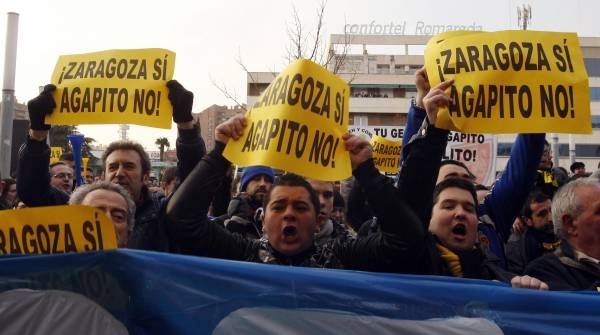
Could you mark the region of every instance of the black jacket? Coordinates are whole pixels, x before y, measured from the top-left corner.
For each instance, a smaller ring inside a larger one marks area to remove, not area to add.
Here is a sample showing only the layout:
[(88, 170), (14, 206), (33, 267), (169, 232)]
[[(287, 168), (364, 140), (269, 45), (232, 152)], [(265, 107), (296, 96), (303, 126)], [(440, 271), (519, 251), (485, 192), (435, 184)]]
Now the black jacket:
[[(262, 236), (262, 222), (260, 216), (262, 210), (261, 205), (252, 200), (246, 195), (239, 195), (230, 200), (230, 201), (225, 214), (215, 218), (214, 221), (222, 225), (229, 231), (233, 233), (237, 233), (245, 237), (253, 239), (260, 239)], [(222, 184), (215, 192), (218, 193), (222, 191)], [(213, 207), (214, 203), (215, 198), (213, 198)]]
[[(406, 146), (405, 157), (398, 180), (398, 196), (406, 201), (421, 220), (424, 231), (428, 231), (433, 201), (433, 193), (448, 138), (448, 131), (436, 128), (425, 120), (421, 128)], [(467, 278), (488, 279), (496, 279), (509, 283), (514, 274), (506, 272), (503, 268), (504, 261), (491, 253), (476, 247), (475, 250), (456, 253), (460, 260), (463, 276)], [(426, 250), (420, 262), (421, 266), (418, 273), (423, 274), (453, 276), (447, 263), (443, 260), (437, 247), (438, 240), (433, 234), (428, 233), (423, 236), (417, 236), (413, 238), (420, 238), (420, 243), (423, 243)]]
[(49, 164), (50, 160), (50, 148), (45, 141), (36, 141), (27, 136), (27, 140), (21, 147), (19, 151), (19, 157), (17, 187), (18, 197), (29, 207), (50, 206), (67, 204), (69, 200), (69, 195), (61, 190), (53, 187), (50, 184)]
[(301, 254), (291, 257), (283, 256), (272, 249), (267, 240), (253, 240), (228, 232), (219, 225), (207, 219), (206, 213), (214, 192), (223, 178), (230, 163), (221, 155), (225, 145), (217, 142), (214, 150), (204, 157), (175, 193), (167, 206), (168, 230), (173, 240), (177, 241), (177, 248), (181, 253), (245, 261), (316, 267), (356, 269), (371, 271), (390, 271), (413, 272), (423, 252), (423, 245), (412, 239), (405, 239), (406, 236), (422, 236), (424, 233), (418, 220), (405, 204), (392, 195), (395, 191), (389, 179), (379, 173), (375, 168), (371, 159), (354, 171), (356, 177), (364, 186), (369, 200), (378, 205), (376, 211), (381, 220), (382, 233), (376, 235), (352, 240), (342, 240), (334, 239), (322, 246), (314, 246)]
[[(489, 250), (480, 248), (477, 245), (473, 250), (456, 252), (454, 253), (459, 257), (461, 270), (464, 278), (492, 280), (498, 280), (509, 284), (515, 274), (504, 269), (504, 260), (498, 257)], [(436, 245), (438, 241), (434, 234), (430, 234), (426, 240), (427, 254), (423, 262), (425, 274), (448, 276), (456, 276), (451, 270), (449, 265), (442, 257)]]
[[(51, 186), (48, 168), (50, 157), (50, 148), (46, 142), (33, 140), (28, 137), (26, 143), (20, 148), (17, 184), (18, 196), (29, 207), (60, 205), (68, 204), (69, 195)], [(143, 202), (136, 207), (134, 231), (130, 234), (128, 246), (131, 248), (160, 251), (167, 251), (169, 245), (166, 233), (160, 223), (167, 200), (161, 193), (151, 193), (144, 187), (143, 192)], [(196, 164), (205, 155), (206, 151), (204, 142), (200, 136), (197, 128), (183, 130), (179, 128), (179, 136), (177, 140), (178, 171), (179, 177), (183, 180)]]
[(524, 233), (520, 234), (513, 233), (510, 237), (506, 245), (505, 249), (507, 265), (508, 270), (518, 274), (522, 274), (528, 264), (535, 259), (549, 253), (553, 252), (560, 243), (560, 241), (553, 232), (545, 232), (530, 228), (528, 228)]
[(548, 254), (535, 260), (526, 267), (525, 274), (535, 277), (547, 283), (551, 290), (587, 290), (600, 291), (600, 264), (595, 264), (588, 260), (579, 260), (576, 256), (574, 251), (567, 241), (562, 240), (561, 245), (554, 253)]

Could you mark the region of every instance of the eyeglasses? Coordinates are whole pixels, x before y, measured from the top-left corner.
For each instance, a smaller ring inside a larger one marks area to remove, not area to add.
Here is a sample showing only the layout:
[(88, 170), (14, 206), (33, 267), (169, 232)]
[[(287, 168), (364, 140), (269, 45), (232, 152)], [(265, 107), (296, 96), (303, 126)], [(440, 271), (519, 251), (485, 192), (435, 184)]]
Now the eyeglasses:
[(73, 179), (73, 174), (65, 173), (59, 173), (52, 176), (53, 178), (64, 179)]

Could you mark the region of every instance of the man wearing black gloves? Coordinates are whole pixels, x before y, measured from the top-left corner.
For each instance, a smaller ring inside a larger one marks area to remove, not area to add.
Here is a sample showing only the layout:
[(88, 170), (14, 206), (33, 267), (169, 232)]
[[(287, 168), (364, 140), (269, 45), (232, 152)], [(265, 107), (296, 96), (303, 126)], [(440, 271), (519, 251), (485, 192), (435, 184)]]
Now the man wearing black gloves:
[[(408, 272), (418, 267), (424, 247), (416, 239), (408, 240), (403, 237), (423, 235), (424, 231), (416, 217), (403, 201), (393, 195), (393, 184), (376, 170), (372, 159), (359, 164), (354, 164), (371, 148), (348, 146), (355, 175), (366, 188), (368, 200), (377, 205), (374, 209), (381, 223), (381, 233), (363, 238), (341, 240), (333, 239), (322, 245), (316, 245), (314, 240), (318, 227), (319, 200), (317, 195), (308, 182), (301, 177), (291, 174), (278, 177), (264, 200), (263, 239), (253, 240), (229, 232), (216, 223), (208, 220), (206, 215), (214, 192), (223, 178), (230, 163), (222, 155), (226, 142), (231, 138), (238, 140), (243, 133), (246, 123), (244, 116), (236, 116), (215, 128), (216, 145), (214, 150), (202, 159), (175, 193), (167, 207), (168, 228), (180, 251), (189, 254), (263, 263), (311, 267), (356, 269), (369, 271)], [(382, 183), (388, 183), (386, 188)]]
[[(110, 144), (102, 157), (104, 179), (123, 186), (132, 196), (136, 204), (135, 227), (129, 238), (129, 248), (164, 251), (168, 249), (168, 244), (164, 229), (160, 227), (159, 218), (167, 200), (162, 194), (149, 192), (145, 184), (151, 168), (148, 156), (140, 144), (129, 141), (117, 141)], [(67, 204), (69, 196), (63, 192), (51, 187), (48, 171), (48, 165), (50, 157), (50, 149), (46, 142), (50, 126), (44, 123), (45, 116), (51, 113), (56, 105), (51, 93), (57, 88), (53, 85), (47, 85), (39, 96), (29, 102), (28, 107), (30, 118), (30, 129), (26, 143), (22, 146), (19, 153), (18, 188), (19, 198), (29, 207)], [(193, 94), (176, 81), (172, 80), (166, 83), (169, 90), (169, 99), (173, 107), (173, 119), (179, 129), (179, 136), (177, 140), (178, 173), (182, 181), (206, 152), (205, 146), (193, 121), (192, 112)]]

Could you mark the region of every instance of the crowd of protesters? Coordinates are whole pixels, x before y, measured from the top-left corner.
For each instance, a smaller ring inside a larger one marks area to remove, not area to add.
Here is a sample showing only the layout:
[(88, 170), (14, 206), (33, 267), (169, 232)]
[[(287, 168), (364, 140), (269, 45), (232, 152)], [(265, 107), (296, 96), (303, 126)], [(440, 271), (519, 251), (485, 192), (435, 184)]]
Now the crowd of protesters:
[(50, 149), (46, 141), (50, 127), (43, 120), (55, 107), (53, 84), (46, 86), (39, 96), (29, 102), (30, 130), (26, 143), (20, 148), (17, 180), (3, 179), (1, 188), (0, 209), (69, 204), (82, 204), (100, 208), (114, 224), (119, 247), (149, 250), (272, 264), (428, 275), (438, 275), (503, 281), (515, 287), (558, 290), (600, 290), (600, 178), (586, 173), (584, 163), (576, 162), (570, 166), (571, 175), (553, 166), (550, 148), (544, 134), (518, 134), (505, 170), (493, 185), (476, 185), (473, 173), (462, 162), (442, 159), (448, 140), (448, 131), (434, 127), (438, 110), (452, 102), (445, 92), (454, 82), (447, 81), (430, 88), (425, 69), (416, 72), (417, 94), (409, 110), (399, 173), (395, 180), (382, 174), (374, 167), (370, 142), (358, 136), (345, 135), (343, 139), (351, 160), (353, 174), (351, 191), (345, 199), (334, 182), (309, 179), (289, 173), (278, 175), (268, 166), (251, 166), (244, 169), (239, 180), (232, 178), (231, 163), (222, 155), (226, 144), (241, 137), (246, 127), (246, 117), (238, 115), (218, 125), (214, 130), (215, 148), (208, 154), (192, 115), (193, 94), (176, 81), (167, 82), (174, 120), (178, 128), (177, 150), (178, 166), (164, 172), (161, 190), (147, 188), (151, 164), (141, 144), (120, 140), (110, 144), (102, 156), (102, 172), (98, 182), (90, 177), (84, 185), (74, 188), (74, 169), (66, 160), (50, 164)]

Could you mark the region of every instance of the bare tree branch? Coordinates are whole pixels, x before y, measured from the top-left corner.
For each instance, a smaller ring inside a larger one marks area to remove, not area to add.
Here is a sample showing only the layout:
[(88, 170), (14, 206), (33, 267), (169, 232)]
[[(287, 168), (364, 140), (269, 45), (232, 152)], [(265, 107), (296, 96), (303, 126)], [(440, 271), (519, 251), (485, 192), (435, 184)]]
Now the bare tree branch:
[(324, 15), (326, 6), (326, 2), (327, 1), (323, 0), (317, 13), (317, 23), (316, 32), (314, 38), (312, 51), (309, 59), (318, 62), (322, 61), (322, 53), (320, 56), (321, 59), (317, 60), (317, 55), (321, 46), (321, 39), (320, 41), (322, 26), (323, 28)]
[[(348, 55), (350, 51), (351, 40), (351, 36), (345, 29), (344, 34), (344, 43), (326, 46), (324, 37), (321, 35), (325, 33), (325, 24), (324, 22), (327, 0), (322, 0), (316, 13), (316, 22), (314, 34), (307, 30), (296, 7), (292, 5), (292, 20), (286, 24), (287, 35), (290, 40), (286, 47), (286, 52), (284, 59), (286, 66), (299, 59), (305, 58), (310, 47), (310, 55), (309, 59), (323, 66), (335, 74), (344, 73), (348, 73), (352, 74), (347, 83), (351, 83), (357, 75), (358, 71), (357, 65), (353, 62), (348, 63)], [(229, 99), (245, 110), (245, 106), (238, 101), (236, 91), (232, 92), (224, 85), (219, 85), (215, 80), (211, 78), (212, 84), (218, 89)], [(238, 54), (235, 60), (242, 70), (247, 74), (249, 81), (248, 85), (254, 85), (258, 83), (258, 79), (249, 70), (241, 58), (241, 53), (238, 49)], [(278, 73), (274, 64), (273, 69), (268, 70), (275, 79)]]
[(292, 14), (293, 23), (288, 24), (287, 31), (288, 36), (290, 40), (290, 44), (287, 51), (289, 64), (295, 60), (303, 58), (303, 54), (304, 39), (302, 22), (300, 18), (296, 7), (292, 6), (293, 16)]
[(211, 75), (210, 79), (212, 85), (216, 88), (228, 99), (234, 102), (237, 106), (241, 108), (242, 110), (247, 111), (246, 105), (240, 102), (237, 97), (237, 93), (234, 91), (235, 92), (230, 92), (228, 88), (223, 84), (219, 85), (213, 77)]

